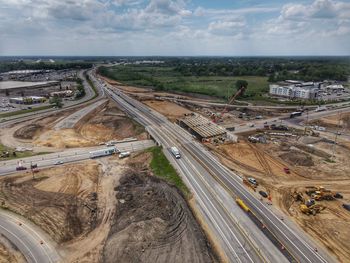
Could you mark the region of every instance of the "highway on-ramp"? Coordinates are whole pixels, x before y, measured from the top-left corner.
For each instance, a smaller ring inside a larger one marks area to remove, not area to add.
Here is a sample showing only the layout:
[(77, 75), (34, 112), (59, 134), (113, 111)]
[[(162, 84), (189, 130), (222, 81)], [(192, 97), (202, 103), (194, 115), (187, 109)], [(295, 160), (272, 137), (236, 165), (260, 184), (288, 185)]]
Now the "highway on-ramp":
[(0, 233), (4, 236), (21, 251), (27, 262), (32, 263), (50, 263), (59, 262), (60, 258), (54, 247), (54, 243), (46, 234), (31, 223), (19, 216), (5, 210), (0, 209)]

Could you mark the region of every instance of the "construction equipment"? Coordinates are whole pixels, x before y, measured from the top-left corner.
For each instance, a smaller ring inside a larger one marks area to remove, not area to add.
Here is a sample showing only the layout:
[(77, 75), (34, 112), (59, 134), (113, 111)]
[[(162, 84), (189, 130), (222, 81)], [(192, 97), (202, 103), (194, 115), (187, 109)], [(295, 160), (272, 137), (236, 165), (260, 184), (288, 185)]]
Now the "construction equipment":
[(299, 201), (303, 203), (305, 202), (305, 200), (302, 193), (300, 192), (295, 191), (292, 195), (292, 196), (294, 200), (295, 201)]
[(317, 204), (312, 205), (308, 207), (307, 205), (303, 204), (302, 203), (299, 207), (300, 211), (305, 214), (309, 215), (311, 214), (315, 216), (316, 214), (321, 212), (321, 211), (325, 209), (325, 207), (321, 205)]
[(312, 136), (315, 137), (319, 137), (320, 135), (320, 133), (319, 132), (315, 132), (311, 127), (307, 126), (306, 126), (304, 130), (304, 135)]
[(230, 98), (228, 102), (225, 106), (221, 113), (216, 115), (213, 121), (216, 123), (218, 122), (218, 120), (222, 118), (224, 113), (228, 110), (227, 109), (228, 105), (231, 105), (235, 101), (238, 96), (243, 95), (246, 89), (247, 89), (247, 85), (241, 85), (237, 92), (233, 94)]
[(333, 193), (329, 190), (322, 186), (316, 187), (313, 186), (309, 187), (305, 187), (307, 188), (306, 193), (308, 195), (314, 199), (318, 201), (325, 200), (334, 200), (335, 198)]
[(288, 167), (284, 167), (283, 169), (286, 174), (290, 174), (290, 169)]

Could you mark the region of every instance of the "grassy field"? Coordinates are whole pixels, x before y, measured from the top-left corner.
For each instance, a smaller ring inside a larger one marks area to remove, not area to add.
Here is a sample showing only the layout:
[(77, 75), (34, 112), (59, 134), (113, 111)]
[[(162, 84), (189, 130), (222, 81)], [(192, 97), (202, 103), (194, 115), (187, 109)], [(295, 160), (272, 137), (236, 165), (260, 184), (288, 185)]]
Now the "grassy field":
[(100, 73), (112, 79), (116, 80), (125, 84), (143, 87), (151, 87), (160, 90), (173, 91), (202, 94), (216, 97), (226, 99), (235, 92), (235, 81), (242, 79), (248, 81), (248, 88), (245, 94), (245, 98), (256, 99), (260, 98), (262, 94), (268, 92), (268, 84), (267, 77), (251, 76), (230, 77), (222, 76), (202, 76), (198, 77), (194, 76), (184, 76), (170, 67), (130, 65), (125, 66), (121, 65), (112, 67), (100, 69)]
[(152, 158), (150, 165), (152, 170), (154, 174), (155, 175), (161, 178), (174, 185), (183, 192), (186, 197), (188, 197), (190, 192), (179, 176), (176, 171), (167, 159), (163, 153), (161, 147), (153, 147), (148, 150), (147, 151), (151, 152), (153, 157)]
[[(46, 152), (33, 153), (32, 151), (16, 152), (16, 155), (13, 155), (13, 152), (16, 151), (12, 148), (7, 147), (0, 143), (0, 161), (2, 161), (14, 159), (18, 159), (32, 156), (37, 155), (46, 154)], [(1, 157), (3, 153), (4, 152), (9, 152), (9, 157)]]
[(51, 108), (54, 106), (52, 105), (47, 105), (45, 106), (37, 107), (30, 109), (26, 109), (17, 111), (9, 112), (1, 114), (0, 113), (0, 118), (9, 117), (23, 114), (27, 113), (34, 112)]

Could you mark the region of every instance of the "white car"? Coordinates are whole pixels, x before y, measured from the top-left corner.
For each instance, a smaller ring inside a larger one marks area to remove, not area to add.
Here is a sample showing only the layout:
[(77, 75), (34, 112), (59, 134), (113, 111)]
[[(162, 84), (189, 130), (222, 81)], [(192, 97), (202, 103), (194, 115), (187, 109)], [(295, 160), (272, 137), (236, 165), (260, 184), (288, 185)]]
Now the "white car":
[(249, 177), (248, 180), (249, 182), (255, 185), (257, 185), (257, 183), (256, 179), (255, 179), (251, 177)]
[(64, 163), (62, 160), (58, 160), (60, 161), (56, 161), (55, 164), (56, 165), (60, 165)]

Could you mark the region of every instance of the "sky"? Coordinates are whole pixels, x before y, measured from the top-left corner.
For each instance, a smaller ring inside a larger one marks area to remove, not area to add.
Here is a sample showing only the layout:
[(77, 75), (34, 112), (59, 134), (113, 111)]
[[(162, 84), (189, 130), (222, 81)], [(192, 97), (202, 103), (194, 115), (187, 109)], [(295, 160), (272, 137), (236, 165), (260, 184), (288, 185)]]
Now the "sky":
[(172, 0), (4, 0), (0, 0), (0, 56), (13, 55), (26, 55), (111, 56), (231, 56), (330, 55), (350, 55), (350, 0), (300, 0), (296, 1), (280, 0)]

